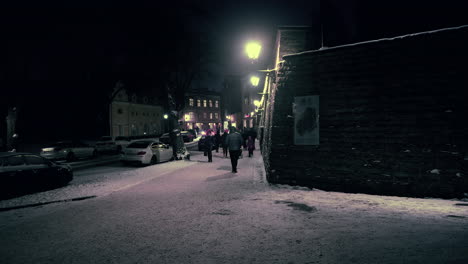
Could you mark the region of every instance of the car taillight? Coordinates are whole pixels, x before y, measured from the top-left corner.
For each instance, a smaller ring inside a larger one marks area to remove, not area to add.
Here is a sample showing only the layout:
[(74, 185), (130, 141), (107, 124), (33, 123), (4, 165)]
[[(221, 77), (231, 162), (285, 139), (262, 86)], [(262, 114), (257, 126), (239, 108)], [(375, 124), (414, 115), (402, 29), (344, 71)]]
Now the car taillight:
[(138, 155), (143, 155), (147, 153), (145, 151), (141, 151), (136, 154)]

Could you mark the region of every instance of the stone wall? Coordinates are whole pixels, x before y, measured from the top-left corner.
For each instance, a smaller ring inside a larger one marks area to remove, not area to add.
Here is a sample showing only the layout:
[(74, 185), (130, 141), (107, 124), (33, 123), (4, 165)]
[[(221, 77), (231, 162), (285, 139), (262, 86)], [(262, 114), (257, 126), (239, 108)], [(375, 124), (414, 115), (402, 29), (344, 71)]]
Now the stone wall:
[[(269, 141), (264, 145), (265, 161), (268, 180), (274, 183), (300, 184), (327, 190), (421, 197), (459, 197), (468, 192), (467, 160), (468, 138), (468, 50), (468, 27), (455, 28), (320, 50), (305, 52), (284, 57), (284, 63), (277, 73), (276, 82), (272, 87), (265, 120), (265, 140)], [(320, 95), (320, 144), (316, 146), (294, 146), (294, 118), (292, 107), (294, 96)]]

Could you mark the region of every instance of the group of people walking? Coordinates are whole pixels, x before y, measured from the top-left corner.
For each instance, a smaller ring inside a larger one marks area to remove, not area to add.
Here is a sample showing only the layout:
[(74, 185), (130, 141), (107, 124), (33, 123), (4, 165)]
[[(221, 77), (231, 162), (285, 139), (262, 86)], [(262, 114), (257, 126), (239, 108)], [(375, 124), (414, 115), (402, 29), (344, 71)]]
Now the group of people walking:
[(207, 130), (205, 140), (204, 146), (205, 150), (205, 156), (208, 156), (208, 162), (212, 162), (212, 149), (219, 153), (219, 147), (221, 147), (223, 151), (223, 157), (227, 158), (228, 154), (231, 160), (232, 170), (233, 173), (237, 173), (237, 166), (239, 157), (241, 157), (243, 147), (247, 149), (249, 153), (249, 157), (253, 157), (253, 152), (255, 148), (255, 139), (253, 136), (249, 135), (247, 139), (244, 138), (235, 127), (231, 127), (228, 134), (228, 130), (224, 130), (222, 136), (219, 129), (215, 134), (213, 130)]

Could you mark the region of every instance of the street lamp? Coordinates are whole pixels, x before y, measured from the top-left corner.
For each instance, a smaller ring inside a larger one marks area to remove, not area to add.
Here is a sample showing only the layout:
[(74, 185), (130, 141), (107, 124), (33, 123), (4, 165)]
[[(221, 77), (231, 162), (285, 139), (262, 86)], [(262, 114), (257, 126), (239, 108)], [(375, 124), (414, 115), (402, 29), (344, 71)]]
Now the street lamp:
[(163, 117), (164, 119), (168, 119), (168, 114), (164, 114)]
[(261, 46), (259, 43), (255, 42), (251, 42), (246, 45), (246, 52), (249, 58), (253, 60), (259, 59), (258, 58), (261, 50)]
[(253, 86), (256, 87), (258, 86), (260, 79), (259, 77), (255, 76), (251, 76), (250, 81)]

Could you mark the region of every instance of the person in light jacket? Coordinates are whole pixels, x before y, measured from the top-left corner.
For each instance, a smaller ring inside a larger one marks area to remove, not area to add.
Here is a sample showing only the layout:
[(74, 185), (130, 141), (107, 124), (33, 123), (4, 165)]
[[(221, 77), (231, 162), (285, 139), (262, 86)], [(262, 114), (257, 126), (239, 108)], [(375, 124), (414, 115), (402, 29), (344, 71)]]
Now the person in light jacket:
[(238, 132), (236, 131), (235, 127), (231, 127), (229, 135), (227, 136), (226, 143), (228, 147), (231, 161), (232, 169), (232, 173), (237, 173), (237, 166), (238, 160), (242, 150), (243, 140), (242, 135)]

